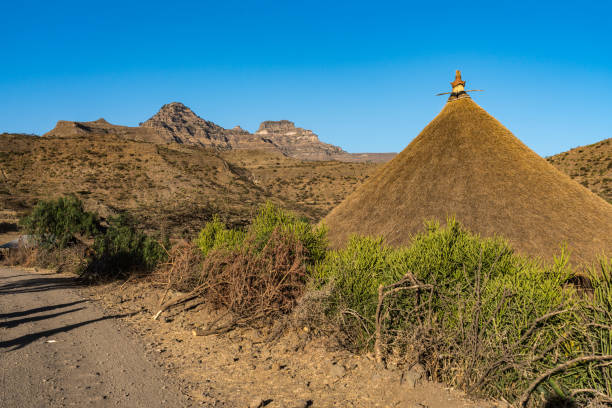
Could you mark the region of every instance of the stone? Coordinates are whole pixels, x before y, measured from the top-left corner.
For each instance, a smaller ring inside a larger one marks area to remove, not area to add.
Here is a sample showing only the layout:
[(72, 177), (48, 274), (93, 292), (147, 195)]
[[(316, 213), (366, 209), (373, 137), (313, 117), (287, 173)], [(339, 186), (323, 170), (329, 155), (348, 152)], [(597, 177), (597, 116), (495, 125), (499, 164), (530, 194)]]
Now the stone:
[(307, 408), (313, 405), (313, 401), (312, 400), (302, 399), (298, 399), (288, 406), (291, 408)]
[(248, 408), (259, 408), (264, 406), (265, 400), (259, 397), (256, 397), (252, 399), (248, 406)]
[(320, 141), (315, 133), (309, 130), (298, 127), (292, 122), (287, 120), (282, 120), (278, 121), (265, 121), (261, 123), (259, 128), (255, 135), (261, 136), (270, 141), (283, 153), (288, 156), (305, 160), (333, 160), (348, 154), (339, 147), (329, 144)]
[(346, 374), (346, 370), (342, 365), (338, 364), (334, 364), (330, 369), (328, 375), (333, 378), (342, 378)]

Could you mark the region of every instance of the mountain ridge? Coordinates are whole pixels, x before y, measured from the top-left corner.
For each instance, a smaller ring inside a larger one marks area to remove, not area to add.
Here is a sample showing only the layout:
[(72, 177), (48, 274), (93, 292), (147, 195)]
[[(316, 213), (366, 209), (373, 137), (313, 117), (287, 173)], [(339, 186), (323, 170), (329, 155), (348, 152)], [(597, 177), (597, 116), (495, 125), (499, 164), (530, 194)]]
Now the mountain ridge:
[(228, 129), (200, 117), (188, 107), (179, 102), (172, 102), (162, 106), (158, 112), (137, 127), (131, 127), (111, 124), (102, 118), (91, 122), (58, 121), (56, 127), (43, 135), (45, 137), (69, 137), (104, 136), (115, 135), (123, 138), (160, 144), (176, 143), (225, 150), (254, 150), (277, 151), (286, 156), (303, 160), (323, 161), (334, 160), (350, 162), (384, 162), (390, 160), (396, 153), (349, 153), (337, 146), (320, 141), (318, 137), (313, 131), (295, 126), (294, 122), (288, 120), (264, 121), (255, 133), (251, 133), (238, 126)]

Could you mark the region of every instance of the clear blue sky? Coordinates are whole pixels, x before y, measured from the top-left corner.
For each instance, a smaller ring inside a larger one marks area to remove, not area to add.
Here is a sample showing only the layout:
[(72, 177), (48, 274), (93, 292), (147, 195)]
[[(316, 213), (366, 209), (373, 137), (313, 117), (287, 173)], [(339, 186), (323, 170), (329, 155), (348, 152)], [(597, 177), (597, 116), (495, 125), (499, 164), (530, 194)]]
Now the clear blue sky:
[(609, 89), (612, 76), (612, 1), (482, 1), (385, 2), (381, 1), (175, 1), (1, 1), (0, 7), (0, 131), (44, 134), (60, 119), (86, 121), (103, 117), (115, 124), (135, 125), (153, 115), (165, 102), (182, 101), (202, 117), (226, 127), (240, 126), (254, 132), (262, 120), (288, 119), (316, 132), (323, 141), (339, 145), (351, 152), (401, 151), (444, 106), (446, 98), (434, 94), (449, 90), (455, 69), (462, 69), (469, 88), (486, 89), (473, 98), (541, 156), (612, 137), (612, 96)]

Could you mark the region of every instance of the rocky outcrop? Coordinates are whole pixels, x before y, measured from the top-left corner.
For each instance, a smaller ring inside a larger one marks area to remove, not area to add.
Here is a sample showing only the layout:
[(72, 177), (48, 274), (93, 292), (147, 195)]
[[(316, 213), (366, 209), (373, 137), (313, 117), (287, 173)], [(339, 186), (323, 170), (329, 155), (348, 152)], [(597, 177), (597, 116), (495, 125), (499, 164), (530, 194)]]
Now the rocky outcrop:
[(63, 138), (78, 137), (117, 137), (140, 141), (144, 141), (154, 143), (165, 143), (166, 139), (156, 131), (154, 129), (138, 127), (132, 127), (109, 124), (105, 119), (101, 118), (95, 121), (86, 122), (64, 121), (58, 121), (55, 128), (43, 135), (46, 137), (59, 137)]
[(225, 149), (277, 150), (273, 144), (237, 126), (232, 129), (226, 129), (210, 121), (203, 119), (197, 115), (189, 108), (178, 101), (162, 106), (159, 112), (148, 120), (141, 124), (141, 127), (154, 129), (162, 135), (167, 142), (174, 142), (182, 144), (195, 145)]
[(285, 155), (305, 160), (333, 160), (348, 153), (337, 146), (321, 142), (316, 134), (309, 130), (297, 127), (293, 122), (286, 120), (278, 121), (265, 121), (261, 123), (259, 129), (255, 134), (272, 142)]

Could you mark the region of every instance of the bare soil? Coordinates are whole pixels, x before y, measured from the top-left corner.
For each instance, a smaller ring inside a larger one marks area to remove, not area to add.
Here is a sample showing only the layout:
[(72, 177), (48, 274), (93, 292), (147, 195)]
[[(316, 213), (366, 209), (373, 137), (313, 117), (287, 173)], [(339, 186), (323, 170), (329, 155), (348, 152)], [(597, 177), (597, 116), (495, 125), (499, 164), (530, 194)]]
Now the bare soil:
[(84, 289), (83, 293), (91, 299), (99, 300), (110, 314), (125, 315), (122, 319), (142, 340), (148, 353), (163, 358), (166, 368), (171, 376), (180, 379), (185, 386), (183, 392), (195, 401), (211, 406), (248, 407), (252, 406), (281, 407), (418, 407), (440, 408), (445, 407), (492, 407), (504, 405), (488, 401), (473, 401), (462, 393), (432, 382), (421, 376), (417, 367), (408, 370), (378, 368), (370, 355), (356, 355), (338, 347), (334, 339), (312, 336), (312, 328), (292, 329), (275, 341), (268, 342), (268, 329), (240, 328), (223, 335), (195, 336), (192, 330), (207, 326), (216, 315), (202, 305), (169, 311), (156, 320), (152, 320), (164, 291), (143, 282), (113, 283)]

